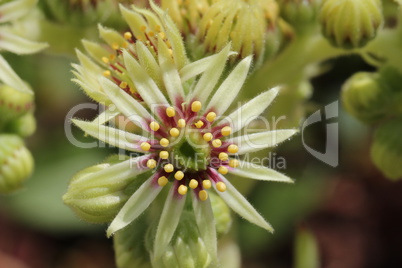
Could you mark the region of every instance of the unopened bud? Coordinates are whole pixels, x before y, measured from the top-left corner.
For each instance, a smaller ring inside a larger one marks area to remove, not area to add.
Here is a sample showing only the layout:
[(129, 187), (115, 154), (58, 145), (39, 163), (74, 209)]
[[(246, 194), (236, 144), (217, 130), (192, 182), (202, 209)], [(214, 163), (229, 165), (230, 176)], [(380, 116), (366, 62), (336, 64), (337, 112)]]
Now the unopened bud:
[(32, 174), (34, 164), (32, 155), (24, 145), (23, 140), (16, 135), (2, 134), (0, 136), (0, 193), (4, 194), (13, 192), (21, 188), (26, 179)]
[(383, 22), (382, 5), (380, 0), (324, 0), (320, 12), (319, 19), (322, 26), (322, 30), (323, 34), (334, 46), (341, 47), (346, 49), (362, 47), (369, 41), (376, 36), (377, 31)]
[(0, 85), (0, 112), (1, 116), (0, 119), (0, 124), (5, 124), (22, 116), (28, 113), (33, 111), (33, 95), (28, 93), (24, 93), (17, 90), (9, 86), (5, 85)]

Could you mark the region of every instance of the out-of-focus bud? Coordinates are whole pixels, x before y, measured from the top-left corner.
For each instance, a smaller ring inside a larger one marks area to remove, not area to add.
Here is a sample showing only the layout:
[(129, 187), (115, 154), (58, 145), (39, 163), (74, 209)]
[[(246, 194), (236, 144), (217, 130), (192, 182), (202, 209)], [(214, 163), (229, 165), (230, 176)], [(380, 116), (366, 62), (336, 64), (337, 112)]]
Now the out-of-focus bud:
[(78, 173), (71, 179), (67, 193), (63, 197), (63, 201), (83, 220), (94, 223), (101, 223), (110, 222), (115, 216), (131, 195), (139, 186), (143, 180), (138, 177), (136, 179), (132, 178), (121, 180), (114, 178), (113, 174), (108, 169), (121, 161), (115, 156), (107, 159), (105, 163), (86, 168)]
[[(196, 267), (205, 268), (210, 266), (212, 259), (204, 242), (200, 236), (196, 221), (195, 220), (193, 212), (187, 211), (182, 213), (179, 224), (169, 246), (161, 258), (154, 260), (151, 252), (151, 261), (154, 267), (166, 268), (183, 267)], [(147, 235), (148, 244), (153, 244), (154, 234), (156, 227), (151, 227)], [(156, 244), (159, 241), (155, 241)]]
[(232, 224), (232, 220), (231, 213), (229, 208), (226, 204), (220, 197), (215, 194), (211, 192), (210, 194), (211, 204), (215, 220), (217, 234), (220, 236), (228, 233), (230, 229)]
[(387, 115), (393, 96), (386, 91), (378, 81), (378, 74), (374, 73), (360, 72), (353, 75), (344, 85), (342, 89), (342, 100), (346, 111), (358, 119), (366, 123), (371, 123), (379, 120)]
[(198, 59), (203, 57), (221, 51), (230, 41), (232, 44), (232, 50), (238, 52), (238, 56), (233, 58), (241, 59), (254, 54), (256, 65), (264, 58), (265, 44), (268, 34), (276, 30), (279, 10), (277, 3), (273, 0), (251, 0), (247, 1), (239, 0), (225, 0), (217, 1), (211, 4), (210, 1), (162, 1), (162, 7), (167, 8), (169, 13), (178, 25), (184, 36), (190, 52), (190, 56), (194, 59)]
[(0, 193), (3, 194), (11, 193), (21, 188), (23, 184), (29, 177), (32, 173), (34, 164), (32, 155), (26, 147), (25, 147), (22, 139), (16, 135), (2, 134), (0, 136)]
[(324, 0), (320, 12), (319, 17), (322, 28), (323, 35), (335, 46), (347, 49), (362, 47), (369, 41), (375, 37), (378, 29), (383, 24), (382, 4), (380, 0)]
[(9, 133), (13, 133), (18, 135), (22, 137), (27, 137), (31, 135), (35, 132), (36, 128), (36, 120), (33, 114), (32, 113), (28, 113), (10, 122), (5, 128), (5, 132)]
[(378, 73), (374, 73), (360, 72), (353, 75), (344, 85), (342, 91), (342, 98), (345, 109), (352, 115), (358, 119), (366, 123), (372, 123), (383, 119), (398, 112), (400, 105), (400, 101), (402, 94), (402, 89), (400, 85), (402, 84), (402, 75), (398, 70), (391, 66), (385, 66), (380, 69)]
[(11, 87), (7, 85), (0, 85), (0, 115), (1, 113), (0, 121), (0, 128), (2, 123), (4, 124), (16, 119), (30, 112), (32, 112), (34, 107), (33, 102), (33, 98), (34, 98), (33, 94), (26, 93), (18, 91)]
[(402, 143), (401, 139), (402, 127), (402, 118), (396, 118), (398, 119), (393, 119), (380, 126), (376, 131), (372, 145), (371, 150), (371, 157), (374, 163), (388, 178), (393, 179), (398, 179), (402, 178)]
[(113, 238), (114, 242), (114, 247), (116, 264), (118, 268), (152, 268), (149, 258), (149, 255), (147, 251), (143, 242), (148, 228), (148, 224), (146, 220), (146, 216), (140, 216), (136, 221), (125, 228), (117, 232), (116, 233)]
[(300, 29), (301, 30), (305, 27), (315, 23), (317, 19), (318, 15), (319, 8), (321, 4), (321, 0), (279, 0), (278, 2), (280, 6), (280, 15), (296, 29)]

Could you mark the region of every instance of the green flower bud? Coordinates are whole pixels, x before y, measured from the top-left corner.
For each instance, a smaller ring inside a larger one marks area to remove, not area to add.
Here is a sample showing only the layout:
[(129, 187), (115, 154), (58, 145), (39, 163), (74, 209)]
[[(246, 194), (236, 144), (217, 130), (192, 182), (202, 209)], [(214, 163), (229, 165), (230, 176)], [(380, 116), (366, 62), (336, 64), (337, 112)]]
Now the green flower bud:
[(13, 192), (21, 188), (24, 182), (32, 173), (34, 164), (33, 162), (33, 158), (29, 150), (25, 147), (22, 139), (16, 135), (2, 134), (0, 136), (0, 193), (4, 194)]
[(345, 109), (351, 114), (360, 120), (367, 123), (375, 122), (396, 114), (400, 114), (400, 101), (402, 97), (402, 89), (400, 86), (402, 83), (402, 74), (395, 68), (391, 66), (384, 66), (376, 73), (370, 73), (362, 72), (354, 74), (345, 84), (342, 91), (342, 98)]
[(5, 128), (5, 132), (9, 133), (13, 133), (18, 135), (22, 137), (27, 137), (31, 135), (35, 132), (36, 128), (36, 120), (33, 114), (32, 113), (28, 113), (10, 122)]
[(280, 15), (294, 27), (297, 29), (300, 29), (305, 26), (313, 24), (316, 20), (318, 15), (318, 11), (322, 0), (279, 0), (278, 2), (280, 6)]
[(33, 101), (34, 96), (31, 94), (18, 91), (11, 87), (7, 85), (0, 85), (0, 115), (1, 113), (0, 122), (0, 127), (9, 121), (14, 120), (28, 113), (33, 111), (34, 106)]
[[(204, 242), (200, 236), (193, 212), (187, 211), (182, 213), (179, 224), (169, 246), (161, 258), (156, 260), (152, 258), (152, 252), (151, 255), (151, 261), (154, 267), (166, 268), (185, 267), (196, 267), (202, 268), (207, 267), (212, 263), (212, 259)], [(147, 240), (154, 240), (155, 227), (153, 225), (148, 232), (147, 236)], [(152, 243), (149, 241), (148, 245)]]
[(122, 268), (150, 268), (152, 267), (149, 259), (149, 255), (145, 247), (145, 243), (143, 243), (148, 226), (147, 222), (145, 221), (145, 217), (142, 216), (133, 223), (116, 233), (113, 238), (114, 240), (114, 246), (115, 256), (117, 267)]
[(369, 41), (375, 37), (378, 29), (383, 22), (382, 5), (380, 0), (325, 0), (321, 8), (319, 16), (323, 34), (334, 46), (341, 47), (347, 49), (362, 47)]
[(232, 219), (230, 210), (226, 203), (218, 196), (215, 194), (211, 192), (210, 194), (211, 204), (215, 220), (216, 228), (216, 229), (218, 236), (221, 236), (228, 233), (231, 227), (232, 223)]
[(377, 129), (375, 133), (374, 138), (371, 149), (371, 157), (374, 163), (388, 178), (393, 179), (397, 179), (402, 178), (402, 144), (401, 140), (402, 126), (402, 119), (398, 118), (389, 121), (382, 125)]
[(112, 221), (115, 216), (131, 195), (139, 186), (144, 181), (140, 175), (134, 181), (133, 177), (124, 179), (115, 178), (108, 169), (119, 163), (117, 156), (113, 156), (104, 163), (87, 168), (79, 172), (71, 179), (67, 193), (63, 197), (63, 201), (81, 218), (86, 221), (94, 223), (103, 223)]
[(379, 84), (378, 74), (374, 73), (360, 72), (353, 75), (344, 85), (342, 89), (342, 99), (345, 110), (358, 119), (364, 122), (369, 123), (377, 121), (386, 116), (394, 97), (390, 94), (387, 94), (386, 90), (380, 82)]
[[(215, 53), (221, 51), (230, 41), (232, 44), (232, 50), (239, 53), (236, 58), (242, 59), (250, 55), (254, 55), (257, 64), (264, 58), (265, 42), (269, 33), (275, 30), (277, 22), (279, 10), (276, 2), (272, 0), (251, 0), (247, 1), (239, 0), (220, 0), (210, 5), (205, 1), (171, 1), (175, 3), (164, 4), (164, 0), (161, 5), (171, 9), (170, 13), (175, 21), (179, 26), (186, 36), (188, 47), (193, 58), (197, 59), (209, 54)], [(195, 38), (188, 37), (194, 34)]]

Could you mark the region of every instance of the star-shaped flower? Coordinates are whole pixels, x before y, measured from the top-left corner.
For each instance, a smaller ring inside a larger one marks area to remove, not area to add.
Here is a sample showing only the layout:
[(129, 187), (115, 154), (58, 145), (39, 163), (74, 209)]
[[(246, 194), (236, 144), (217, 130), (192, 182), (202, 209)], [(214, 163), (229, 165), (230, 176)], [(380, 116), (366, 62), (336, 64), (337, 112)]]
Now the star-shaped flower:
[[(133, 158), (95, 170), (79, 180), (79, 184), (85, 182), (89, 185), (101, 185), (105, 188), (145, 173), (152, 170), (152, 175), (130, 196), (111, 223), (107, 231), (109, 236), (127, 226), (142, 214), (164, 189), (169, 189), (161, 214), (154, 242), (153, 257), (157, 259), (162, 255), (169, 244), (179, 223), (181, 214), (187, 202), (191, 204), (201, 236), (212, 256), (216, 256), (216, 235), (214, 219), (208, 193), (214, 191), (236, 212), (244, 218), (269, 231), (274, 231), (264, 219), (223, 175), (230, 174), (258, 180), (292, 182), (288, 177), (267, 167), (240, 160), (240, 156), (274, 146), (290, 137), (298, 131), (292, 129), (264, 131), (248, 135), (241, 132), (243, 128), (266, 109), (278, 93), (279, 89), (275, 88), (262, 93), (227, 115), (225, 113), (234, 101), (248, 75), (252, 60), (251, 56), (244, 58), (228, 75), (224, 74), (226, 61), (234, 54), (230, 50), (230, 44), (216, 54), (192, 63), (186, 60), (181, 39), (176, 39), (178, 31), (167, 15), (155, 6), (152, 7), (158, 15), (156, 22), (162, 24), (154, 26), (167, 33), (152, 35), (152, 39), (157, 45), (150, 45), (150, 41), (131, 39), (137, 29), (132, 27), (132, 32), (124, 35), (130, 37), (130, 42), (123, 46), (116, 47), (116, 54), (98, 56), (98, 65), (80, 52), (81, 65), (75, 65), (77, 81), (89, 95), (106, 103), (110, 108), (92, 122), (73, 119), (74, 123), (88, 134), (102, 141), (125, 150), (142, 154)], [(135, 124), (142, 133), (126, 131), (124, 126), (106, 123), (121, 113), (131, 122)], [(134, 14), (152, 17), (149, 11), (137, 10)], [(108, 68), (105, 76), (101, 66)], [(64, 199), (72, 198), (68, 191)], [(108, 41), (106, 36), (105, 40), (113, 47), (113, 42)], [(76, 182), (72, 181), (70, 187)]]

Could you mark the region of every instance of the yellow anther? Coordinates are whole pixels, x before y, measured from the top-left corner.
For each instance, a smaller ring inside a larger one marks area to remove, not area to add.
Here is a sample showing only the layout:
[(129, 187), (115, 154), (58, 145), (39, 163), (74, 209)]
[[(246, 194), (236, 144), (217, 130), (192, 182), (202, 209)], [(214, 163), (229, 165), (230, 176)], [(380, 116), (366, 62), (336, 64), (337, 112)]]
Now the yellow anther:
[(107, 57), (103, 57), (101, 58), (103, 62), (107, 64), (108, 62), (109, 64), (109, 58)]
[(111, 47), (115, 50), (118, 50), (120, 46), (119, 45), (118, 43), (112, 43)]
[(160, 145), (163, 147), (167, 147), (169, 144), (169, 140), (165, 138), (162, 138), (160, 141)]
[(142, 150), (147, 151), (149, 151), (151, 147), (151, 145), (147, 142), (143, 142), (140, 146)]
[(157, 122), (153, 121), (149, 124), (149, 125), (151, 129), (151, 130), (156, 131), (158, 131), (160, 127), (160, 126)]
[(146, 28), (146, 26), (144, 25), (140, 27), (140, 31), (145, 32)]
[(237, 153), (238, 151), (239, 150), (237, 145), (233, 144), (232, 144), (228, 146), (228, 152), (231, 153)]
[(228, 172), (228, 168), (224, 166), (220, 166), (218, 170), (218, 172), (222, 174), (223, 175), (227, 174)]
[(127, 48), (129, 45), (129, 43), (128, 42), (124, 42), (122, 45), (123, 48)]
[(181, 171), (177, 171), (174, 176), (176, 180), (182, 180), (184, 177), (184, 173)]
[(222, 143), (220, 139), (216, 139), (212, 141), (212, 143), (213, 147), (218, 148), (222, 145)]
[(186, 121), (183, 119), (179, 119), (177, 125), (179, 126), (177, 127), (184, 128), (186, 125)]
[(239, 161), (236, 159), (231, 159), (229, 162), (229, 166), (233, 168), (235, 168), (239, 166)]
[(212, 133), (206, 133), (203, 135), (203, 139), (208, 142), (212, 140), (213, 136)]
[(159, 186), (163, 187), (164, 186), (168, 183), (168, 179), (164, 176), (161, 176), (158, 180), (158, 182)]
[(169, 155), (170, 154), (166, 151), (161, 151), (159, 154), (160, 158), (163, 159), (168, 159)]
[(198, 184), (198, 181), (194, 179), (192, 179), (189, 184), (189, 187), (193, 189), (197, 188)]
[(152, 37), (156, 34), (152, 31), (150, 31), (149, 33), (148, 31), (148, 36)]
[(119, 88), (126, 89), (128, 85), (126, 82), (122, 81), (119, 86), (121, 87)]
[(226, 126), (221, 129), (221, 133), (223, 136), (227, 136), (230, 135), (232, 130), (231, 127), (227, 126)]
[(174, 171), (174, 168), (172, 164), (166, 164), (164, 167), (165, 172), (170, 173)]
[(206, 118), (209, 122), (213, 122), (216, 118), (217, 114), (216, 116), (216, 113), (212, 112), (209, 112), (206, 117)]
[[(168, 40), (165, 42), (168, 47), (171, 48), (171, 44), (169, 40)], [(171, 51), (170, 49), (169, 51)]]
[(194, 123), (194, 124), (197, 128), (201, 128), (204, 124), (200, 119), (198, 122)]
[(199, 193), (199, 197), (201, 201), (204, 201), (208, 199), (208, 195), (207, 191), (203, 190), (202, 189)]
[(222, 182), (218, 182), (217, 184), (216, 182), (216, 187), (218, 191), (223, 192), (227, 191), (226, 190), (226, 185)]
[(212, 185), (211, 181), (207, 179), (208, 180), (203, 180), (203, 188), (205, 189), (209, 189), (213, 186)]
[(147, 167), (151, 169), (155, 168), (157, 164), (157, 162), (153, 159), (149, 159), (147, 162)]
[(191, 105), (191, 110), (194, 112), (199, 112), (201, 109), (202, 105), (200, 101), (194, 101)]
[(165, 39), (166, 36), (164, 32), (160, 32), (159, 35), (162, 40)]
[(174, 117), (175, 115), (175, 109), (173, 107), (170, 107), (166, 108), (166, 113), (168, 117)]
[(187, 186), (183, 185), (180, 185), (178, 189), (178, 193), (181, 195), (185, 195), (186, 194), (188, 190)]
[(161, 30), (161, 26), (160, 25), (156, 25), (155, 27), (155, 31), (160, 32)]
[(112, 54), (109, 55), (109, 60), (112, 61), (114, 61), (116, 59), (116, 55)]
[(172, 49), (168, 49), (170, 55), (173, 56), (173, 50)]
[(229, 157), (227, 153), (223, 152), (219, 153), (219, 156), (218, 156), (221, 161), (227, 161)]
[(132, 38), (132, 34), (130, 32), (126, 32), (124, 33), (124, 37), (126, 40), (130, 40)]
[(171, 136), (175, 137), (179, 136), (180, 132), (177, 128), (172, 128), (169, 132)]
[(108, 70), (107, 70), (103, 72), (103, 75), (106, 76), (111, 76), (111, 72)]

